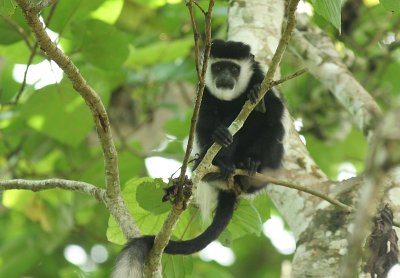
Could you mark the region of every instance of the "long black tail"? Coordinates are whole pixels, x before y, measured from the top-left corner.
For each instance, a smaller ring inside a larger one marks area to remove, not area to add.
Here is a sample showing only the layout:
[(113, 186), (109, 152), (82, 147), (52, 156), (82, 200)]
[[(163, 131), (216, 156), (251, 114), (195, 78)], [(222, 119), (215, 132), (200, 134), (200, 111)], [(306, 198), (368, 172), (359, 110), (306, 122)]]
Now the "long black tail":
[[(165, 253), (172, 254), (181, 254), (186, 255), (195, 253), (205, 248), (210, 243), (218, 238), (218, 237), (228, 225), (232, 217), (236, 200), (236, 196), (234, 193), (223, 191), (219, 191), (217, 208), (212, 222), (208, 228), (200, 235), (190, 240), (180, 241), (176, 241), (170, 240), (164, 251)], [(142, 277), (144, 263), (154, 243), (155, 236), (143, 236), (143, 237), (131, 239), (126, 245), (119, 256), (112, 277), (125, 278)]]
[(169, 241), (169, 242), (164, 251), (165, 253), (172, 254), (192, 254), (201, 250), (205, 248), (208, 244), (217, 239), (220, 234), (222, 233), (229, 223), (232, 217), (236, 200), (236, 196), (234, 193), (223, 191), (219, 191), (218, 202), (214, 217), (212, 222), (210, 226), (201, 234), (193, 239), (184, 241)]

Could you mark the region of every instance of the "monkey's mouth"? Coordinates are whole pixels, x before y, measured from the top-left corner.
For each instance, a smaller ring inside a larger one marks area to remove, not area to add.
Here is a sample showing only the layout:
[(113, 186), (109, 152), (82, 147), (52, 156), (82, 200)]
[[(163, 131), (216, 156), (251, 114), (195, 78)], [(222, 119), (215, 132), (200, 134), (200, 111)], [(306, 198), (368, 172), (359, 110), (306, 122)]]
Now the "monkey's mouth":
[(230, 80), (225, 80), (221, 79), (216, 81), (216, 87), (219, 89), (231, 89), (229, 90), (233, 89), (234, 85), (234, 84), (235, 83)]

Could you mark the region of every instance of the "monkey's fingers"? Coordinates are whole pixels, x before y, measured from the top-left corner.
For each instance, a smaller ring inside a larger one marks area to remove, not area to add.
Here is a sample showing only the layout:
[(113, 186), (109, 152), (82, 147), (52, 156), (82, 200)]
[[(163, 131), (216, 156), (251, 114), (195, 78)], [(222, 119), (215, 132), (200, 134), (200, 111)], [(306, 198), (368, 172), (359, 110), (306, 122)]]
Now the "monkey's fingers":
[(252, 103), (256, 103), (258, 98), (261, 85), (262, 84), (257, 84), (255, 85), (250, 89), (247, 97), (248, 97), (251, 102)]
[(217, 143), (225, 147), (229, 146), (233, 141), (233, 137), (230, 133), (228, 129), (224, 126), (221, 126), (217, 128), (212, 135), (212, 139)]
[(220, 165), (220, 175), (219, 175), (221, 179), (226, 180), (230, 179), (229, 178), (233, 173), (235, 171), (235, 167), (232, 165), (224, 165), (222, 168)]

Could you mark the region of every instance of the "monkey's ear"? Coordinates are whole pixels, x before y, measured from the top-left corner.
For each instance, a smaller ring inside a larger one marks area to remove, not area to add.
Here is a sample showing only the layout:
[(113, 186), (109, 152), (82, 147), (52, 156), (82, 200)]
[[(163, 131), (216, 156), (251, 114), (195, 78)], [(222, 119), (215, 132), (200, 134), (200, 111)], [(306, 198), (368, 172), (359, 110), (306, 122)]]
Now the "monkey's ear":
[(251, 52), (250, 55), (249, 55), (251, 60), (254, 60), (255, 58), (255, 57)]

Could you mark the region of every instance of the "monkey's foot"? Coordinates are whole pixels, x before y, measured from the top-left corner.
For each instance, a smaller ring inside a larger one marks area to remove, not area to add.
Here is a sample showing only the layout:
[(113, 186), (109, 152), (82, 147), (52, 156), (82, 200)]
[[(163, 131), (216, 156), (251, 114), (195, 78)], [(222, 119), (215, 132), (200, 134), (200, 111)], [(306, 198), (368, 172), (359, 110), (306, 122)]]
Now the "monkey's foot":
[(261, 165), (261, 161), (248, 157), (248, 158), (238, 164), (238, 168), (240, 168), (244, 169), (248, 171), (249, 176), (254, 176), (258, 170), (259, 166)]
[(234, 165), (232, 164), (227, 163), (219, 161), (216, 161), (214, 164), (220, 168), (219, 178), (224, 180), (228, 180), (235, 170), (236, 169)]

